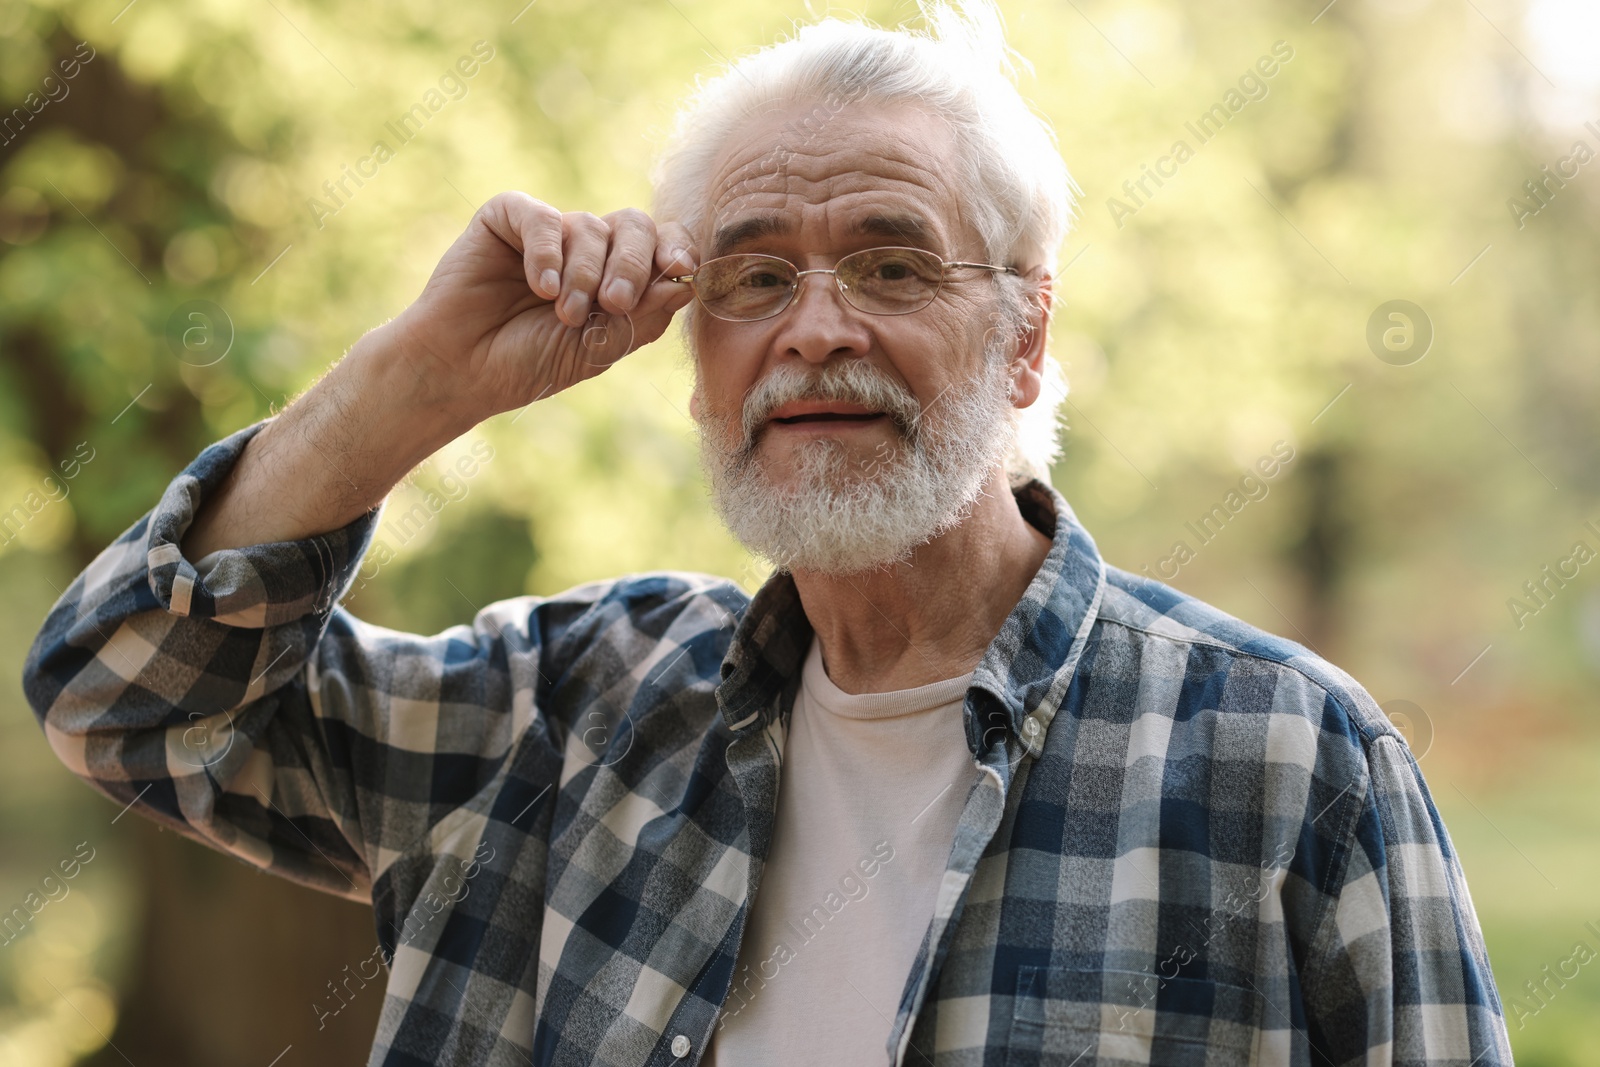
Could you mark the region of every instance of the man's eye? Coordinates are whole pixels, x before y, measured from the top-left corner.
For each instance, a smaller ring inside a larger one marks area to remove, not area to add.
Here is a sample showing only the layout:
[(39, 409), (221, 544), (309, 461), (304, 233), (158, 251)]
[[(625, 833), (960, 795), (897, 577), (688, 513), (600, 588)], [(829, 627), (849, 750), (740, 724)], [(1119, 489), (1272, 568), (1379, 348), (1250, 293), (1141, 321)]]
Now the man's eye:
[(867, 266), (866, 278), (871, 281), (889, 283), (916, 280), (922, 278), (924, 271), (920, 264), (901, 254), (885, 255), (873, 261)]
[(741, 286), (755, 288), (778, 287), (786, 284), (784, 278), (779, 274), (769, 271), (754, 271), (746, 274), (741, 280)]

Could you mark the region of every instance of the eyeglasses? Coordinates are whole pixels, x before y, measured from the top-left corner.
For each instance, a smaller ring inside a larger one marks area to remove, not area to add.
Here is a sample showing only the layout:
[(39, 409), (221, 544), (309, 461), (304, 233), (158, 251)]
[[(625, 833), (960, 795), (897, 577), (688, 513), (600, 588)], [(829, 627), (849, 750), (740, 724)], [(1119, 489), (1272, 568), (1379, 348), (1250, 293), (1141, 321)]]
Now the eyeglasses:
[(783, 258), (759, 254), (735, 254), (708, 260), (690, 274), (672, 277), (667, 280), (691, 284), (696, 298), (710, 315), (730, 321), (755, 321), (778, 315), (792, 302), (802, 275), (831, 273), (842, 296), (851, 307), (870, 314), (889, 315), (909, 314), (928, 306), (937, 296), (950, 269), (971, 268), (1011, 274), (1021, 273), (1012, 267), (946, 260), (927, 250), (904, 247), (881, 247), (859, 251), (840, 258), (834, 268), (802, 270)]

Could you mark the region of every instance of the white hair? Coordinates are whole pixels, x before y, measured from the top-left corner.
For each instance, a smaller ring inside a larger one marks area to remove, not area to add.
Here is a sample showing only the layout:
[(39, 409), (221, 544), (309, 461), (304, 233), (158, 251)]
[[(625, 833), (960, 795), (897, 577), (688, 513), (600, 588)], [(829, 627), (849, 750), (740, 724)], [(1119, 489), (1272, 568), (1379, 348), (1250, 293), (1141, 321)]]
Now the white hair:
[[(1078, 189), (1061, 157), (1053, 130), (1019, 93), (1013, 81), (1017, 62), (1031, 72), (1030, 63), (1007, 45), (1000, 15), (991, 0), (919, 0), (919, 9), (932, 32), (892, 30), (831, 17), (800, 27), (793, 37), (740, 58), (713, 79), (698, 78), (651, 173), (656, 219), (682, 223), (693, 234), (702, 235), (713, 191), (707, 187), (713, 165), (731, 135), (756, 114), (811, 102), (823, 104), (788, 131), (816, 137), (829, 114), (854, 101), (883, 105), (911, 102), (946, 119), (958, 152), (952, 167), (989, 261), (1026, 270), (1038, 265), (1054, 277), (1058, 251), (1071, 225)], [(1042, 395), (1026, 409), (1012, 409), (1019, 432), (1006, 466), (1013, 484), (1035, 475), (1046, 480), (1059, 451), (1057, 414), (1068, 388), (1060, 367), (1046, 349)], [(1028, 305), (1038, 300), (1033, 282), (1015, 275), (995, 274), (1002, 297), (998, 328), (1013, 332), (1024, 322)], [(692, 349), (693, 303), (686, 308), (681, 327)]]

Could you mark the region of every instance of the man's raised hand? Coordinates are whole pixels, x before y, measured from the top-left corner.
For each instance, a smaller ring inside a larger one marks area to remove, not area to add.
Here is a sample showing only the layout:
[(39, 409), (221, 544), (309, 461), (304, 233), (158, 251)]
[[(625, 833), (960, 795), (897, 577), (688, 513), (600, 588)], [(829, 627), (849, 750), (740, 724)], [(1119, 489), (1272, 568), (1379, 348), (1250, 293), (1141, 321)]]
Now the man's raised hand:
[(694, 269), (693, 246), (681, 225), (657, 228), (647, 214), (630, 208), (600, 218), (583, 212), (565, 214), (522, 193), (507, 192), (487, 202), (441, 259), (420, 296), (396, 318), (362, 336), (332, 369), (272, 419), (249, 441), (226, 479), (203, 503), (180, 544), (191, 561), (223, 548), (300, 539), (338, 529), (377, 505), (404, 476), (439, 448), (494, 414), (530, 403), (600, 373), (622, 356), (663, 334), (674, 313), (693, 299), (690, 286), (665, 279)]
[(555, 393), (604, 371), (624, 355), (661, 336), (675, 313), (693, 299), (689, 285), (665, 280), (692, 270), (696, 262), (690, 234), (677, 223), (659, 228), (646, 212), (630, 207), (599, 217), (587, 212), (563, 212), (526, 194), (512, 191), (498, 194), (479, 209), (464, 232), (444, 254), (417, 300), (391, 324), (402, 356), (426, 386), (426, 393), (466, 422), (473, 423)]

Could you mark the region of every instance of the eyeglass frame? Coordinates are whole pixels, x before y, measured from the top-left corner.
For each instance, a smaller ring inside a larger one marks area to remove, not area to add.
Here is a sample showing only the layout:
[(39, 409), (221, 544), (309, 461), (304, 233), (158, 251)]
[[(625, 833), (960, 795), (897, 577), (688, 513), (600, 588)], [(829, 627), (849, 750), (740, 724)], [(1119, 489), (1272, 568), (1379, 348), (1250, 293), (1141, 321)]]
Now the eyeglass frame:
[(799, 291), (800, 278), (808, 274), (832, 274), (836, 289), (849, 307), (864, 314), (893, 316), (914, 313), (929, 307), (942, 291), (949, 268), (967, 267), (1021, 276), (1021, 272), (1014, 267), (964, 261), (949, 261), (928, 249), (909, 246), (876, 246), (843, 255), (840, 260), (869, 252), (885, 250), (909, 251), (938, 258), (941, 265), (940, 281), (926, 304), (903, 311), (879, 312), (859, 308), (853, 302), (843, 283), (838, 280), (837, 268), (818, 268), (802, 270), (791, 261), (781, 256), (764, 253), (732, 253), (706, 261), (689, 274), (666, 277), (667, 282), (692, 284), (695, 274), (711, 263), (733, 258), (752, 257), (776, 260), (795, 269), (795, 278), (783, 303), (774, 312), (753, 318), (729, 318), (712, 311), (701, 302), (707, 313), (723, 321), (738, 322), (754, 322), (776, 317), (793, 304)]

